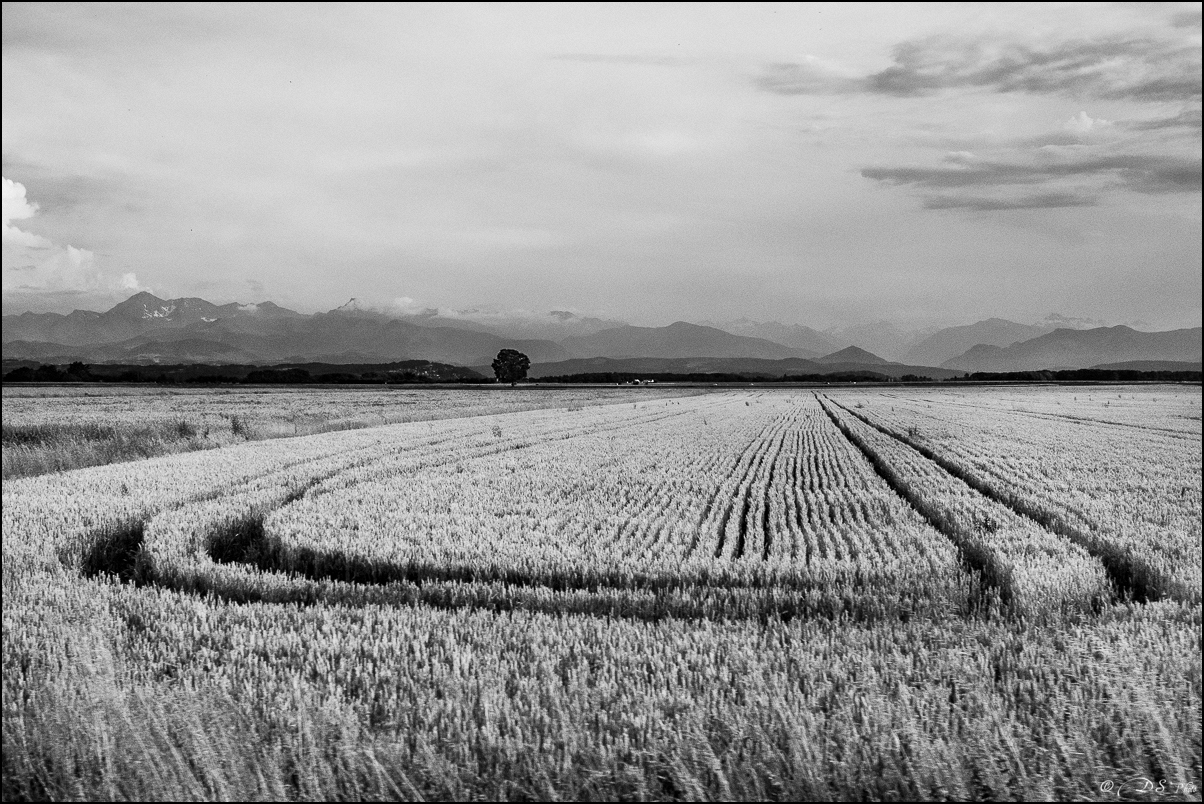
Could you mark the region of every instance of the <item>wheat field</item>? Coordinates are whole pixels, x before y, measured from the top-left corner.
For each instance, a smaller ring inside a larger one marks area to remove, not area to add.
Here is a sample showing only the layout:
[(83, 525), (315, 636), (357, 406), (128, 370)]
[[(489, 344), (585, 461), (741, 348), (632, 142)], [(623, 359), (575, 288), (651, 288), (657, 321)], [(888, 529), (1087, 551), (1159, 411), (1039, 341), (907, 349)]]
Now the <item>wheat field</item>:
[[(492, 410), (469, 390), (416, 400), (434, 413), (262, 440), (229, 439), (208, 449), (4, 479), (3, 793), (6, 800), (380, 799), (825, 800), (1199, 799), (1201, 772), (1201, 397), (1199, 387), (1081, 388), (750, 389), (687, 395), (685, 389), (529, 397)], [(88, 402), (76, 398), (11, 426), (87, 424)], [(285, 421), (298, 400), (278, 391), (257, 421)], [(326, 421), (350, 421), (364, 414), (332, 391)], [(163, 399), (123, 400), (131, 418)], [(209, 416), (249, 416), (246, 400)], [(179, 411), (143, 412), (142, 420), (173, 422)]]

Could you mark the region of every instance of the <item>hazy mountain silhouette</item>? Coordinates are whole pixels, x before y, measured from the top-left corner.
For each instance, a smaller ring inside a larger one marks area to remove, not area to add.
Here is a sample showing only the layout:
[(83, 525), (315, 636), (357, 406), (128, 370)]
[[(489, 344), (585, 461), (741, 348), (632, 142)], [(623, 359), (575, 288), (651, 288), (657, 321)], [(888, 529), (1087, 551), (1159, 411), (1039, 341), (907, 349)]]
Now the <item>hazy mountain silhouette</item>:
[(452, 310), (429, 307), (424, 309), (402, 308), (395, 305), (369, 303), (353, 297), (348, 302), (329, 312), (369, 318), (398, 320), (424, 327), (445, 327), (492, 334), (502, 338), (532, 340), (559, 340), (566, 337), (588, 335), (612, 328), (628, 326), (627, 322), (580, 315), (571, 311), (557, 310), (545, 312), (496, 308), (488, 306)]
[[(961, 373), (947, 369), (896, 364), (883, 361), (877, 364), (857, 363), (823, 363), (802, 358), (770, 359), (701, 357), (691, 358), (617, 358), (595, 357), (531, 365), (529, 375), (533, 378), (582, 374), (617, 373), (671, 374), (712, 373), (739, 374), (751, 377), (780, 378), (785, 375), (804, 375), (872, 372), (886, 378), (897, 378), (907, 375), (927, 376), (933, 379), (942, 379), (957, 376)], [(478, 367), (478, 371), (485, 372), (485, 367)]]
[[(1006, 346), (1000, 343), (1035, 329), (998, 318), (943, 330), (917, 345), (906, 362), (891, 362), (864, 343), (819, 353), (769, 339), (736, 334), (714, 327), (680, 322), (663, 327), (638, 327), (563, 311), (542, 314), (481, 309), (408, 313), (376, 309), (353, 299), (328, 313), (302, 314), (271, 303), (216, 305), (199, 298), (162, 299), (143, 291), (103, 313), (77, 310), (68, 315), (27, 313), (3, 317), (4, 358), (54, 363), (268, 363), (317, 361), (329, 363), (386, 363), (401, 360), (423, 360), (463, 366), (487, 366), (501, 348), (514, 348), (528, 355), (533, 364), (551, 364), (575, 358), (630, 358), (698, 361), (748, 360), (765, 362), (800, 361), (764, 368), (773, 375), (887, 369), (890, 376), (914, 374), (938, 377), (924, 365), (967, 339), (986, 339), (941, 362), (949, 371), (1004, 371), (1049, 368), (1079, 368), (1134, 361), (1200, 361), (1200, 328), (1159, 333), (1140, 332), (1125, 326), (1082, 330), (1065, 328)], [(806, 327), (743, 321), (744, 331), (760, 331), (799, 343), (822, 345), (825, 335)], [(881, 322), (862, 328), (878, 337), (901, 337), (901, 330)], [(575, 333), (559, 339), (517, 337), (534, 332)], [(603, 369), (561, 369), (551, 373), (579, 373)], [(702, 371), (679, 363), (673, 372)], [(729, 366), (707, 370), (740, 373)]]
[(419, 359), (464, 365), (488, 363), (501, 348), (517, 348), (536, 360), (558, 360), (570, 356), (553, 341), (502, 338), (495, 335), (452, 328), (421, 326), (347, 306), (326, 314), (304, 315), (270, 304), (217, 306), (200, 299), (163, 300), (142, 292), (102, 314), (60, 316), (53, 314), (5, 316), (3, 329), (5, 358), (45, 360), (50, 357), (88, 362), (231, 362), (235, 361), (270, 362), (324, 358), (346, 353), (356, 362)]
[(764, 339), (784, 345), (796, 350), (802, 355), (820, 356), (841, 348), (847, 344), (832, 338), (820, 331), (799, 324), (787, 325), (776, 321), (768, 322), (759, 322), (746, 319), (739, 319), (730, 321), (718, 322), (702, 321), (700, 325), (716, 328), (735, 335)]
[(713, 327), (703, 326), (679, 321), (664, 327), (646, 327), (626, 326), (605, 330), (592, 335), (564, 338), (561, 343), (571, 356), (579, 358), (602, 357), (624, 358), (632, 357), (680, 358), (703, 357), (731, 357), (773, 359), (809, 356), (784, 345), (763, 339), (738, 336)]
[(847, 364), (863, 366), (884, 365), (891, 362), (856, 346), (851, 346), (816, 359), (816, 362), (827, 365), (840, 364)]
[(566, 337), (591, 335), (605, 330), (627, 326), (627, 322), (579, 315), (570, 311), (557, 310), (544, 313), (535, 313), (524, 311), (493, 310), (486, 308), (472, 308), (463, 310), (447, 311), (429, 310), (418, 313), (405, 313), (395, 316), (403, 320), (421, 326), (449, 327), (492, 334), (500, 337), (558, 341)]
[(828, 329), (824, 333), (840, 347), (855, 345), (872, 353), (891, 361), (900, 361), (911, 346), (936, 331), (938, 327), (908, 328), (890, 321), (880, 320), (845, 327)]
[(1051, 331), (1055, 329), (1093, 329), (1110, 326), (1109, 322), (1101, 320), (1081, 317), (1069, 316), (1054, 312), (1049, 314), (1042, 321), (1036, 322), (1035, 326), (1044, 327)]
[(1199, 362), (1201, 358), (1201, 327), (1160, 332), (1141, 332), (1122, 325), (1082, 330), (1072, 329), (1058, 329), (1045, 335), (1009, 346), (977, 345), (962, 354), (943, 363), (943, 367), (971, 372), (982, 371), (1020, 371), (1071, 368), (1087, 368), (1099, 365), (1137, 361), (1176, 361)]
[(49, 342), (71, 345), (92, 345), (118, 341), (154, 331), (187, 327), (191, 325), (241, 317), (261, 319), (300, 318), (302, 314), (278, 306), (271, 302), (243, 305), (232, 303), (218, 306), (199, 298), (161, 299), (147, 292), (140, 292), (103, 313), (77, 310), (67, 315), (51, 313), (25, 313), (15, 316), (3, 316), (3, 340), (5, 344), (18, 340)]
[(991, 318), (973, 324), (942, 329), (922, 340), (906, 351), (902, 360), (912, 364), (939, 366), (979, 344), (1004, 347), (1053, 332), (1053, 326), (1027, 325), (1000, 318)]

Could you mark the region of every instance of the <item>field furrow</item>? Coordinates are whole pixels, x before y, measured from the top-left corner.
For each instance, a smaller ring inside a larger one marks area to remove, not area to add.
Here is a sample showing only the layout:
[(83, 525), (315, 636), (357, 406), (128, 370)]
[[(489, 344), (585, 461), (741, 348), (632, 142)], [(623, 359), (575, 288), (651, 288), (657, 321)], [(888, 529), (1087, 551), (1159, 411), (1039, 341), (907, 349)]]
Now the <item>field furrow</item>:
[(1099, 605), (1110, 596), (1111, 588), (1103, 565), (1078, 546), (983, 495), (900, 440), (886, 434), (862, 420), (854, 412), (828, 400), (823, 407), (845, 435), (862, 450), (878, 470), (905, 499), (954, 542), (971, 565), (982, 570), (989, 583), (998, 588), (1007, 602), (1019, 611), (1033, 614), (1065, 608), (1088, 610)]
[(1076, 543), (1103, 561), (1122, 589), (1140, 598), (1168, 597), (1181, 600), (1199, 600), (1201, 555), (1200, 439), (1196, 435), (1193, 442), (1153, 432), (1119, 434), (1097, 426), (1053, 421), (1036, 428), (1016, 422), (1014, 412), (987, 415), (976, 409), (939, 415), (913, 401), (897, 398), (887, 405), (871, 405), (854, 412), (926, 455), (985, 494)]

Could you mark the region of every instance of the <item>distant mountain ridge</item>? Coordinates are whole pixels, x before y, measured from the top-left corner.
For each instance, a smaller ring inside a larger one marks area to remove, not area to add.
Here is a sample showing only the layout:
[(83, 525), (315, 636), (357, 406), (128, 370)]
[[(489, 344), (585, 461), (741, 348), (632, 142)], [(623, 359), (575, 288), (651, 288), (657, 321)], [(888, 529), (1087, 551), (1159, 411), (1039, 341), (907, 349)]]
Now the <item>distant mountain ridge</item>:
[(843, 345), (854, 345), (880, 356), (888, 360), (898, 362), (904, 360), (907, 350), (917, 342), (937, 331), (937, 327), (905, 328), (888, 321), (875, 321), (841, 328), (828, 330), (826, 334)]
[(850, 344), (835, 339), (822, 332), (799, 324), (787, 325), (776, 321), (768, 322), (759, 322), (745, 319), (722, 322), (701, 321), (700, 325), (716, 328), (732, 334), (772, 341), (800, 351), (820, 355), (826, 354)]
[(347, 302), (329, 312), (371, 318), (398, 320), (424, 327), (445, 327), (492, 334), (499, 337), (532, 340), (558, 340), (575, 335), (588, 335), (612, 328), (627, 326), (627, 322), (580, 315), (571, 311), (555, 310), (542, 313), (481, 307), (453, 310), (433, 308), (416, 309), (366, 303), (354, 297)]
[[(270, 303), (217, 305), (200, 298), (162, 299), (143, 291), (103, 312), (77, 310), (69, 314), (31, 313), (3, 316), (4, 358), (62, 364), (78, 360), (94, 364), (247, 363), (311, 362), (373, 364), (410, 359), (464, 366), (487, 366), (501, 348), (516, 348), (538, 365), (595, 358), (688, 361), (799, 361), (799, 373), (832, 372), (840, 365), (857, 371), (886, 366), (893, 376), (906, 373), (938, 377), (930, 363), (958, 347), (961, 351), (941, 361), (945, 371), (1008, 371), (1088, 367), (1137, 361), (1199, 362), (1200, 328), (1144, 333), (1125, 326), (1053, 330), (996, 319), (936, 331), (914, 343), (905, 360), (893, 360), (867, 342), (836, 343), (840, 338), (804, 326), (742, 320), (728, 323), (741, 332), (771, 334), (782, 340), (729, 332), (718, 327), (679, 321), (664, 327), (640, 327), (562, 310), (544, 314), (479, 308), (458, 311), (378, 309), (353, 300), (326, 313), (304, 314)], [(875, 342), (902, 331), (885, 321), (860, 328)], [(523, 337), (534, 333), (565, 334), (556, 338)]]
[(871, 366), (876, 365), (885, 365), (892, 362), (856, 346), (851, 346), (819, 358), (816, 362), (824, 364), (854, 364)]
[(582, 316), (570, 311), (555, 310), (539, 316), (514, 314), (504, 311), (498, 312), (476, 309), (447, 312), (438, 311), (399, 315), (400, 319), (421, 326), (444, 326), (488, 333), (501, 337), (519, 337), (527, 339), (560, 340), (566, 337), (591, 335), (606, 330), (626, 326), (626, 322), (589, 316)]
[(1053, 332), (1053, 326), (1027, 325), (1000, 318), (991, 318), (973, 324), (942, 329), (919, 342), (906, 351), (904, 361), (917, 364), (939, 366), (978, 345), (1005, 347)]
[(659, 358), (695, 358), (699, 357), (722, 358), (731, 357), (773, 359), (814, 356), (812, 352), (794, 349), (772, 341), (735, 335), (716, 328), (679, 321), (664, 327), (646, 327), (626, 326), (605, 330), (592, 335), (564, 338), (561, 343), (570, 356), (577, 358), (605, 357), (620, 358), (654, 357)]
[(196, 324), (250, 316), (261, 318), (300, 318), (301, 314), (269, 302), (243, 305), (236, 303), (216, 305), (203, 299), (190, 297), (165, 300), (146, 292), (140, 292), (103, 313), (80, 310), (64, 315), (53, 313), (25, 313), (15, 316), (3, 316), (3, 342), (22, 340), (58, 343), (69, 345), (93, 345), (121, 340), (159, 329), (181, 328)]
[(760, 322), (746, 319), (723, 322), (701, 322), (731, 333), (770, 340), (817, 356), (828, 354), (849, 346), (862, 348), (891, 360), (900, 359), (907, 347), (915, 341), (928, 335), (934, 329), (906, 330), (888, 321), (879, 321), (820, 331), (799, 324), (787, 325), (776, 321)]
[(1123, 325), (1082, 330), (1076, 329), (1057, 329), (1050, 333), (1005, 347), (989, 345), (978, 345), (943, 363), (942, 367), (970, 372), (998, 372), (1088, 368), (1101, 365), (1142, 361), (1200, 362), (1201, 358), (1201, 327), (1157, 332), (1141, 332)]
[(580, 374), (630, 373), (666, 374), (717, 373), (746, 375), (752, 377), (779, 378), (785, 375), (826, 375), (848, 373), (873, 373), (886, 378), (899, 378), (910, 375), (942, 379), (959, 376), (960, 372), (942, 368), (910, 366), (883, 361), (879, 363), (837, 362), (826, 363), (802, 358), (770, 359), (744, 358), (617, 358), (595, 357), (531, 365), (530, 376), (534, 378)]
[[(905, 328), (888, 321), (878, 321), (819, 331), (799, 325), (786, 325), (775, 321), (762, 323), (745, 319), (718, 323), (702, 322), (736, 334), (760, 337), (797, 348), (808, 348), (819, 354), (826, 354), (851, 345), (867, 350), (885, 359), (906, 364), (938, 366), (979, 344), (1005, 346), (1044, 335), (1056, 329), (1089, 329), (1108, 325), (1089, 319), (1075, 318), (1052, 313), (1043, 320), (1031, 325), (1000, 318), (991, 318), (970, 324), (939, 328), (935, 327)], [(1129, 326), (1143, 330), (1149, 326), (1139, 322)]]
[(105, 313), (60, 315), (52, 314), (3, 316), (4, 358), (62, 362), (79, 361), (97, 363), (231, 362), (266, 363), (313, 360), (346, 354), (347, 362), (389, 362), (401, 359), (420, 359), (463, 366), (490, 361), (501, 348), (517, 348), (536, 360), (558, 360), (570, 356), (553, 341), (516, 339), (448, 327), (419, 326), (394, 318), (347, 309), (306, 316), (267, 302), (256, 305), (214, 305), (201, 299), (162, 300), (148, 293), (139, 293)]

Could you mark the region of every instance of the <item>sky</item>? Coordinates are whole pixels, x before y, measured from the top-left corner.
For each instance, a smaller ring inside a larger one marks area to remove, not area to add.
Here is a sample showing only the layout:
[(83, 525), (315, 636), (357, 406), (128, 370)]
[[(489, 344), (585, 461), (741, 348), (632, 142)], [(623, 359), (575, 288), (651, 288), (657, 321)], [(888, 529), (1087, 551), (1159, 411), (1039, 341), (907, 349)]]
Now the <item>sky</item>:
[(1201, 4), (821, 4), (391, 5), (54, 4), (5, 2), (3, 14), (3, 313), (104, 309), (138, 291), (245, 303), (269, 300), (307, 313), (331, 309), (353, 297), (383, 309), (566, 310), (647, 324), (745, 318), (827, 328), (879, 320), (952, 325), (997, 316), (1028, 323), (1059, 314), (1158, 329), (1201, 325)]

